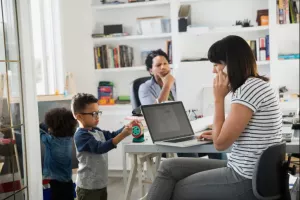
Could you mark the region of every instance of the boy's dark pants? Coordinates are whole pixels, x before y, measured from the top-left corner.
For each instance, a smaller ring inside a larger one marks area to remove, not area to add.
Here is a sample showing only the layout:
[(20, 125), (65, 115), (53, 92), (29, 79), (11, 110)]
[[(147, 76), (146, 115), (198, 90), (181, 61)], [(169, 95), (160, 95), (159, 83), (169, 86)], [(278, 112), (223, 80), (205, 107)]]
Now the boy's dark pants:
[(107, 200), (107, 189), (106, 187), (101, 189), (92, 189), (94, 190), (84, 189), (77, 186), (76, 190), (77, 196), (77, 200)]
[(50, 182), (51, 192), (51, 200), (74, 200), (74, 194), (73, 181), (65, 182), (63, 182), (55, 180), (51, 180)]

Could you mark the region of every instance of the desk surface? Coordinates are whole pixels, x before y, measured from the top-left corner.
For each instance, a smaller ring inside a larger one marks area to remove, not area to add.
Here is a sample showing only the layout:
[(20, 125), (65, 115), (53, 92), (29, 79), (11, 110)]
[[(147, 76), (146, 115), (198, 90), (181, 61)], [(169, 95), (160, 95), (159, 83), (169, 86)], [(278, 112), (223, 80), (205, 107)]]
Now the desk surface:
[[(157, 145), (153, 144), (151, 139), (149, 136), (145, 136), (145, 142), (141, 143), (123, 143), (124, 152), (129, 153), (180, 153), (220, 153), (214, 148), (213, 144), (207, 144), (189, 147), (176, 147)], [(300, 153), (299, 148), (299, 141), (292, 141), (292, 142), (285, 144), (287, 145), (286, 152), (289, 153)], [(226, 149), (228, 150), (222, 151), (223, 152), (230, 152), (231, 149)]]
[[(189, 147), (176, 147), (157, 145), (153, 144), (152, 140), (148, 131), (145, 134), (145, 142), (141, 143), (133, 143), (129, 139), (123, 142), (123, 144), (124, 152), (129, 153), (180, 153), (220, 153), (214, 148), (213, 144), (207, 144)], [(208, 117), (207, 117), (194, 121), (191, 122), (192, 127), (194, 131), (195, 132), (199, 132), (197, 131), (202, 130), (210, 124), (211, 124), (213, 120), (212, 116)], [(299, 146), (299, 140), (297, 140), (287, 143), (286, 153), (300, 153)], [(228, 149), (221, 152), (230, 152), (231, 148)]]

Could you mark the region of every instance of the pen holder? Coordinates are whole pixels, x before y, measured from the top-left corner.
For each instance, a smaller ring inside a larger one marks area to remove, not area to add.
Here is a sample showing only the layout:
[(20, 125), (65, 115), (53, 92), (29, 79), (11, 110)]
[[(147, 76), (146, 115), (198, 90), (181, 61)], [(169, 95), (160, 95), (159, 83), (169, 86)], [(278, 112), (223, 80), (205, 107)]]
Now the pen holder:
[(133, 142), (136, 143), (144, 142), (144, 135), (143, 133), (144, 129), (142, 124), (140, 123), (134, 123), (132, 126), (132, 135), (134, 138), (133, 137)]

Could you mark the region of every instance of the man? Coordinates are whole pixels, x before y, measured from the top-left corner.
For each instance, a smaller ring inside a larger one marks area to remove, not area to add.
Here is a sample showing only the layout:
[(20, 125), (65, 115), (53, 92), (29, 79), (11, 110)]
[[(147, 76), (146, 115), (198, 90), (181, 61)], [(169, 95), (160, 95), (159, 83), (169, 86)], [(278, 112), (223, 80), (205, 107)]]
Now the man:
[(176, 91), (175, 78), (172, 76), (170, 66), (169, 67), (168, 55), (160, 49), (159, 50), (153, 51), (148, 55), (145, 62), (147, 69), (151, 75), (153, 77), (140, 86), (139, 91), (139, 98), (142, 105), (147, 105), (157, 103), (161, 103), (167, 101), (176, 101)]

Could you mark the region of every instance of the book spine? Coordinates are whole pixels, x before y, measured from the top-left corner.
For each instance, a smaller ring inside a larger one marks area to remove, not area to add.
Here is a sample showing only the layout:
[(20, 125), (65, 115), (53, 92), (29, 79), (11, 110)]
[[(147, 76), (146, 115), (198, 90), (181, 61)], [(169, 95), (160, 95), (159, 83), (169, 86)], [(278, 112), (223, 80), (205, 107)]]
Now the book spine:
[(118, 48), (116, 48), (118, 47), (114, 48), (114, 55), (115, 63), (114, 61), (115, 65), (115, 68), (119, 68), (118, 57)]
[(293, 9), (294, 18), (294, 22), (292, 23), (299, 23), (299, 12), (297, 6), (297, 4), (294, 0), (293, 2), (293, 7), (292, 11)]
[(97, 47), (94, 47), (94, 59), (95, 65), (95, 69), (98, 69), (98, 58), (97, 51)]
[(284, 8), (284, 7), (283, 3), (284, 5), (283, 1), (285, 0), (279, 0), (279, 6), (278, 4), (279, 12), (279, 24), (284, 24), (285, 23), (285, 19), (284, 14), (285, 13)]
[(296, 59), (300, 59), (300, 54), (289, 54), (285, 55), (280, 55), (279, 54), (278, 59), (283, 60)]
[(111, 47), (109, 50), (110, 64), (110, 68), (114, 68), (114, 64), (115, 66), (114, 61), (114, 55), (113, 50)]
[(266, 44), (264, 36), (263, 38), (259, 38), (259, 56), (261, 57), (259, 57), (261, 61), (265, 61), (266, 59)]
[(253, 55), (257, 61), (256, 47), (256, 41), (252, 40), (250, 42), (250, 47), (252, 51)]
[(118, 66), (119, 68), (122, 67), (121, 64), (121, 48), (119, 44), (117, 48), (118, 52), (117, 50), (118, 56)]
[(284, 0), (285, 2), (284, 1), (285, 5), (284, 3), (285, 9), (285, 20), (286, 24), (290, 24), (290, 20), (289, 9), (289, 1), (292, 1), (290, 0)]
[(130, 58), (131, 56), (131, 66), (133, 66), (134, 60), (134, 51), (133, 47), (130, 47), (131, 53)]
[(270, 60), (270, 53), (269, 40), (269, 35), (266, 35), (266, 41), (265, 39), (266, 43), (266, 60)]
[(259, 44), (259, 39), (256, 39), (255, 43), (256, 51), (255, 50), (256, 56), (256, 61), (260, 61), (261, 60), (260, 57), (260, 50), (259, 46), (260, 42)]

